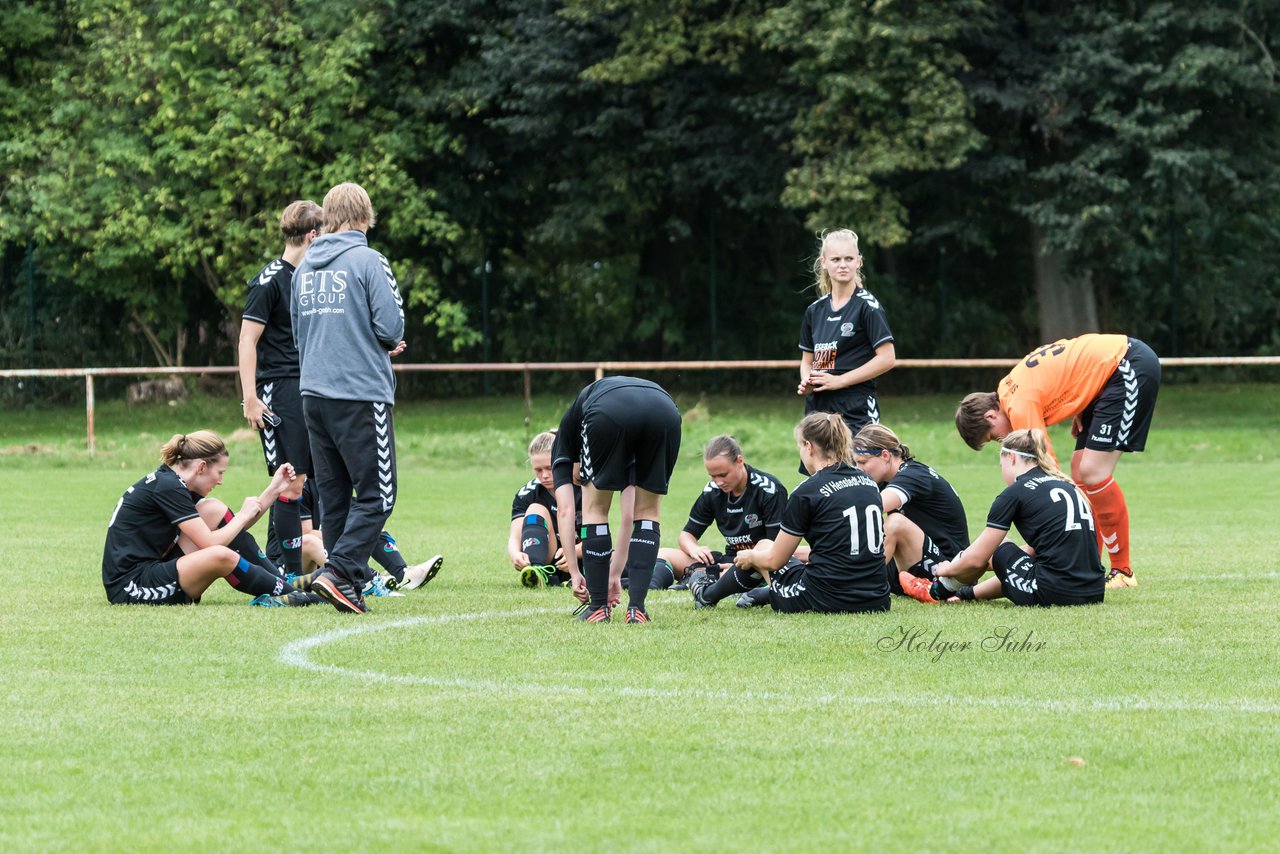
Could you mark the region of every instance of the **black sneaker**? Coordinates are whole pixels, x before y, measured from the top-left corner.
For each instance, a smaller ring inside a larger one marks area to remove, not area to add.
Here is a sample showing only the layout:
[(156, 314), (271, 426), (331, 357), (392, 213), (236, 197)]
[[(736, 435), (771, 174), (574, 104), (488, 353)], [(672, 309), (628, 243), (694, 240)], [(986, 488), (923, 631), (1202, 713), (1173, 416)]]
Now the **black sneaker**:
[(368, 612), (362, 593), (347, 581), (326, 569), (315, 576), (312, 581), (312, 592), (320, 596), (342, 613), (364, 614)]
[(706, 600), (705, 595), (707, 590), (714, 582), (706, 569), (699, 569), (693, 573), (689, 581), (689, 589), (692, 595), (696, 609), (715, 607), (715, 603)]
[(741, 594), (736, 601), (736, 607), (745, 608), (761, 607), (769, 604), (769, 595), (770, 589), (767, 586), (763, 587), (758, 587)]

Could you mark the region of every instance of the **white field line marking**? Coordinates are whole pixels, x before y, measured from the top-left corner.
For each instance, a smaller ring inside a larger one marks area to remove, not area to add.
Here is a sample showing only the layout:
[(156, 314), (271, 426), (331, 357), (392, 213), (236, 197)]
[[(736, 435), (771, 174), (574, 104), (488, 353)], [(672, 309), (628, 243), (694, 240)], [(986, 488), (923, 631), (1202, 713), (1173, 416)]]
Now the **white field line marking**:
[(300, 669), (387, 684), (419, 685), (496, 694), (522, 693), (591, 698), (605, 694), (630, 698), (690, 700), (782, 702), (794, 705), (885, 705), (901, 707), (969, 709), (975, 707), (1060, 712), (1129, 711), (1159, 711), (1259, 714), (1280, 714), (1280, 703), (1244, 699), (1203, 702), (1157, 700), (1134, 697), (1097, 698), (1089, 700), (1042, 700), (1014, 697), (987, 697), (940, 695), (922, 696), (888, 695), (874, 696), (821, 693), (808, 695), (748, 690), (709, 690), (694, 688), (647, 688), (603, 684), (591, 687), (389, 673), (312, 662), (308, 654), (315, 648), (354, 637), (420, 625), (437, 625), (503, 617), (516, 617), (561, 612), (557, 609), (524, 609), (526, 610), (419, 616), (380, 623), (364, 622), (356, 627), (334, 630), (293, 641), (282, 647), (277, 660)]

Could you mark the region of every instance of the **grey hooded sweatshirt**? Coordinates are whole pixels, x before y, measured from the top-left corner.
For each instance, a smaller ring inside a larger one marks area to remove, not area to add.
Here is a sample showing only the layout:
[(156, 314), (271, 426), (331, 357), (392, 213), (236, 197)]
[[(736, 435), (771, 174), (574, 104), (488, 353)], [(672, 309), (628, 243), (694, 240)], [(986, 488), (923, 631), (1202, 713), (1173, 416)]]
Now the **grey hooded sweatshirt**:
[(302, 395), (330, 399), (394, 403), (395, 381), (388, 353), (403, 337), (405, 326), (401, 295), (386, 258), (368, 247), (366, 234), (353, 230), (316, 237), (293, 276), (291, 314), (293, 330), (301, 367), (300, 390)]

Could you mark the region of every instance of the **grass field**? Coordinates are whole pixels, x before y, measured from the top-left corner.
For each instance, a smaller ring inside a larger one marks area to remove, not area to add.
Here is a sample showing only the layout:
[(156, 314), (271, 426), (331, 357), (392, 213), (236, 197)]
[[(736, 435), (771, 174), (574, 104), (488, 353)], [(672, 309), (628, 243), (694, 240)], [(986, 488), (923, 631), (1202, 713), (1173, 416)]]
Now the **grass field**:
[[(205, 399), (139, 411), (108, 403), (98, 409), (99, 455), (86, 458), (81, 410), (0, 413), (0, 569), (4, 579), (0, 726), (0, 850), (561, 850), (1273, 850), (1280, 831), (1280, 565), (1278, 556), (1280, 386), (1170, 387), (1163, 391), (1147, 453), (1126, 458), (1117, 472), (1132, 508), (1138, 589), (1114, 592), (1097, 608), (1032, 611), (998, 603), (940, 608), (897, 598), (887, 615), (788, 617), (727, 606), (695, 613), (687, 593), (655, 593), (650, 626), (575, 624), (565, 590), (524, 591), (504, 558), (511, 495), (527, 478), (521, 403), (512, 399), (411, 404), (396, 412), (401, 492), (390, 526), (410, 561), (441, 551), (448, 562), (433, 584), (402, 599), (373, 599), (371, 616), (347, 619), (330, 608), (258, 610), (221, 582), (194, 608), (109, 608), (99, 580), (104, 526), (121, 491), (157, 463), (157, 447), (173, 432), (209, 426), (232, 438), (231, 471), (217, 495), (232, 504), (264, 485), (260, 454), (233, 401)], [(794, 399), (679, 399), (686, 416), (684, 452), (664, 515), (664, 543), (672, 546), (702, 482), (700, 447), (718, 431), (738, 434), (751, 462), (795, 486)], [(958, 487), (976, 532), (1001, 485), (995, 452), (971, 453), (951, 427), (952, 397), (883, 401), (886, 422)], [(568, 399), (535, 399), (535, 428), (553, 424)]]

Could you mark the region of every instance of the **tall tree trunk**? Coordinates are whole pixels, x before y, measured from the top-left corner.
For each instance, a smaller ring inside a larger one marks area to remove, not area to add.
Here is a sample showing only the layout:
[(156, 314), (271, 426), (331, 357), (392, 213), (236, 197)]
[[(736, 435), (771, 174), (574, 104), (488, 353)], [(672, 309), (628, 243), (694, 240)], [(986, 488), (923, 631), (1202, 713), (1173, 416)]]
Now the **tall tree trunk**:
[(1099, 331), (1098, 316), (1094, 286), (1090, 276), (1072, 274), (1069, 254), (1063, 250), (1045, 249), (1041, 227), (1032, 225), (1031, 235), (1040, 340), (1046, 342), (1072, 337), (1088, 332)]

